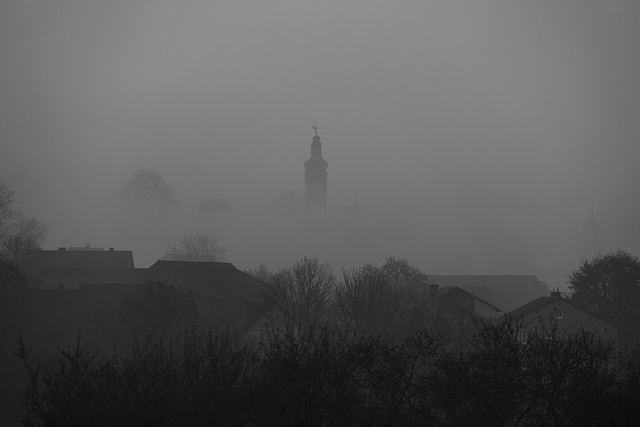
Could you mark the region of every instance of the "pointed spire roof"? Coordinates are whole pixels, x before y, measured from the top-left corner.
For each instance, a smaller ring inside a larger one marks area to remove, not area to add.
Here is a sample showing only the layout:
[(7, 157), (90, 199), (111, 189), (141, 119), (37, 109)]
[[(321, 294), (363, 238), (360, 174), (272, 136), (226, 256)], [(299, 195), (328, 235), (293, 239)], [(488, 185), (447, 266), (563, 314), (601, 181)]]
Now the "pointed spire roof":
[(321, 150), (321, 145), (320, 138), (318, 134), (318, 123), (316, 120), (312, 128), (315, 132), (311, 146), (311, 155), (309, 159), (305, 162), (304, 166), (306, 171), (326, 172), (328, 165), (327, 161), (322, 157)]
[(592, 234), (599, 234), (601, 227), (597, 220), (595, 219), (594, 214), (594, 205), (592, 201), (591, 206), (591, 213), (589, 218), (585, 224), (584, 223), (583, 229), (585, 233)]

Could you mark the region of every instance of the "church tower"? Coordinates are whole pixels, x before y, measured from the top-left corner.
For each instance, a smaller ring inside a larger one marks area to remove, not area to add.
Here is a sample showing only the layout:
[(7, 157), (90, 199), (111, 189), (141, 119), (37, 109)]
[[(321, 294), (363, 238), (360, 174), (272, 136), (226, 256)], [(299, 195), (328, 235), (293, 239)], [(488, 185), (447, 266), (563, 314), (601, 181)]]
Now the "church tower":
[(603, 238), (600, 225), (596, 220), (594, 216), (593, 205), (593, 201), (591, 204), (591, 215), (583, 227), (584, 232), (583, 237), (583, 257), (591, 257), (597, 255), (602, 249)]
[(328, 164), (326, 160), (322, 158), (320, 137), (318, 135), (317, 120), (312, 127), (315, 132), (311, 146), (311, 157), (304, 163), (305, 171), (305, 211), (308, 216), (315, 217), (322, 217), (326, 216), (327, 204), (327, 172)]

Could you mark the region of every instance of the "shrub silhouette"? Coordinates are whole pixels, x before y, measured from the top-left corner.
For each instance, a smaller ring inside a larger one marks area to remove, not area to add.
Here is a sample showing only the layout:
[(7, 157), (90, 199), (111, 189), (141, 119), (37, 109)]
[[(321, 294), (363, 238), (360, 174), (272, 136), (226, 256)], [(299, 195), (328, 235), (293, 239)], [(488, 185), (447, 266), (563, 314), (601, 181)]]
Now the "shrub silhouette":
[(21, 342), (16, 352), (24, 363), (27, 379), (24, 401), (24, 426), (56, 425), (75, 426), (123, 425), (184, 426), (217, 425), (275, 426), (288, 425), (322, 426), (341, 425), (364, 426), (390, 425), (431, 426), (486, 425), (528, 426), (537, 425), (640, 425), (640, 350), (616, 354), (612, 345), (585, 331), (570, 335), (554, 330), (530, 337), (525, 345), (520, 340), (523, 323), (507, 317), (501, 322), (477, 321), (474, 335), (455, 340), (423, 330), (411, 333), (405, 340), (383, 336), (360, 335), (330, 328), (274, 334), (270, 343), (261, 346), (241, 342), (233, 332), (201, 332), (194, 328), (169, 338), (153, 333), (134, 339), (129, 346), (103, 353), (89, 347), (80, 336), (73, 345), (61, 350), (47, 363), (33, 364), (28, 350)]

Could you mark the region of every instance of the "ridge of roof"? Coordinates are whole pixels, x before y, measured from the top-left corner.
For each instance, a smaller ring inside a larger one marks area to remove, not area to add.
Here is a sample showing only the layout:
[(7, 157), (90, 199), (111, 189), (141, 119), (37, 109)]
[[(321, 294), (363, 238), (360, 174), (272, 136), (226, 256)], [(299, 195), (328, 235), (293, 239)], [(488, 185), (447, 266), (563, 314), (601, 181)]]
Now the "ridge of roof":
[(481, 298), (472, 293), (465, 289), (459, 286), (440, 286), (438, 294), (433, 296), (432, 299), (438, 298), (450, 293), (455, 292), (461, 292), (471, 296), (473, 298), (493, 308), (498, 312), (502, 312), (502, 310), (496, 306)]
[[(551, 303), (559, 300), (563, 300), (569, 302), (571, 302), (565, 299), (561, 296), (542, 296), (519, 307), (511, 311), (510, 313), (526, 313), (534, 311), (547, 305)], [(572, 305), (576, 304), (571, 303)]]
[[(189, 282), (202, 290), (206, 290), (209, 293), (215, 293), (222, 299), (237, 299), (238, 297), (251, 298), (264, 293), (268, 284), (236, 268), (232, 263), (224, 262), (167, 261), (166, 260), (159, 260), (148, 269), (161, 268), (174, 276), (177, 281), (182, 281)], [(211, 279), (215, 279), (215, 286), (212, 286)]]
[(525, 314), (539, 309), (557, 301), (561, 301), (582, 311), (594, 317), (615, 327), (617, 327), (616, 322), (606, 316), (602, 316), (594, 313), (587, 309), (560, 295), (555, 295), (551, 296), (546, 296), (540, 297), (524, 305), (509, 312), (509, 314), (514, 314), (518, 313)]

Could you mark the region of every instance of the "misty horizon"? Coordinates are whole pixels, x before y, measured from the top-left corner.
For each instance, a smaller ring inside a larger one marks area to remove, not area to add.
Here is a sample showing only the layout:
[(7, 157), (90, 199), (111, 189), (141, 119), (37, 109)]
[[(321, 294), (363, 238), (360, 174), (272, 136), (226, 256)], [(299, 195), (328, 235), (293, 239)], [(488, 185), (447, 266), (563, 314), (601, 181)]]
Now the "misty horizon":
[[(85, 2), (66, 0), (54, 3), (9, 1), (0, 6), (1, 180), (16, 192), (16, 207), (50, 228), (44, 249), (85, 245), (133, 250), (136, 266), (145, 268), (164, 255), (168, 246), (187, 233), (198, 232), (217, 237), (229, 261), (243, 268), (265, 261), (272, 269), (288, 265), (303, 255), (318, 256), (336, 269), (366, 262), (380, 263), (388, 256), (403, 256), (429, 274), (533, 274), (553, 284), (563, 279), (583, 256), (581, 241), (592, 206), (604, 238), (602, 249), (619, 248), (640, 253), (640, 199), (638, 193), (640, 146), (640, 28), (640, 3), (629, 1), (583, 1), (514, 3), (500, 0), (388, 4), (381, 2), (265, 3), (251, 2)], [(345, 233), (314, 235), (300, 221), (283, 219), (275, 204), (284, 191), (297, 195), (300, 205), (304, 196), (304, 163), (309, 156), (313, 121), (318, 120), (323, 155), (328, 163), (328, 215), (357, 203), (367, 225), (349, 240)], [(116, 201), (127, 180), (141, 168), (154, 169), (174, 188), (182, 209), (169, 217), (148, 218), (149, 213), (123, 213)], [(196, 204), (215, 198), (230, 202), (234, 219), (204, 223), (193, 220)]]

